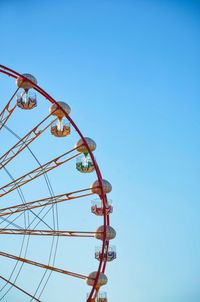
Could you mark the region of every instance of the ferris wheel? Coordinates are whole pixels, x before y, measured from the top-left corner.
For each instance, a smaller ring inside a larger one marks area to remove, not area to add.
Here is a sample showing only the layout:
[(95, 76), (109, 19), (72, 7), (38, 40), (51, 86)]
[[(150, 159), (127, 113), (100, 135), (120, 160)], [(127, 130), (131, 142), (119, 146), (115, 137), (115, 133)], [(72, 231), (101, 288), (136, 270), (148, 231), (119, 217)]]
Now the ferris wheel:
[[(1, 172), (0, 185), (0, 240), (1, 244), (0, 255), (0, 301), (68, 301), (67, 295), (73, 297), (73, 301), (102, 302), (107, 302), (107, 294), (101, 291), (101, 287), (107, 284), (106, 265), (116, 258), (116, 251), (114, 246), (110, 245), (110, 241), (115, 238), (116, 233), (110, 224), (110, 215), (113, 210), (112, 202), (107, 198), (107, 194), (111, 192), (112, 187), (108, 180), (103, 179), (98, 165), (94, 155), (96, 144), (94, 140), (84, 136), (70, 116), (71, 110), (70, 106), (62, 101), (56, 101), (38, 85), (35, 77), (30, 74), (21, 74), (0, 64), (1, 88), (0, 132), (1, 138), (0, 167)], [(84, 290), (86, 295), (81, 296)]]

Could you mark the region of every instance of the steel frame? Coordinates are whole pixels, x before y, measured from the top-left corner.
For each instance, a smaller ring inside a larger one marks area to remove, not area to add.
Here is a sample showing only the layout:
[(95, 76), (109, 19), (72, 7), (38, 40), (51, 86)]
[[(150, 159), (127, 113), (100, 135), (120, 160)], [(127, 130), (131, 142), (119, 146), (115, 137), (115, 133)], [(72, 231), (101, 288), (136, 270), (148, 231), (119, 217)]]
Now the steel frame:
[[(102, 245), (102, 253), (109, 245), (109, 241), (106, 240), (106, 228), (110, 223), (109, 215), (107, 215), (106, 210), (108, 203), (107, 197), (103, 187), (102, 180), (102, 176), (100, 170), (92, 152), (91, 151), (84, 137), (77, 126), (71, 118), (53, 98), (46, 92), (40, 87), (32, 82), (21, 74), (5, 66), (0, 65), (0, 72), (8, 76), (16, 79), (19, 76), (28, 81), (34, 85), (34, 89), (51, 103), (56, 104), (58, 108), (64, 112), (65, 116), (78, 134), (87, 148), (94, 165), (97, 177), (102, 194), (100, 195), (103, 205), (103, 213), (104, 211), (103, 219), (104, 227)], [(73, 149), (69, 151), (34, 170), (33, 170), (26, 174), (0, 188), (0, 197), (5, 195), (49, 171), (61, 165), (79, 155), (81, 153), (78, 153), (68, 158), (62, 159), (67, 155), (76, 149)], [(34, 128), (19, 142), (12, 148), (0, 158), (0, 169), (4, 166), (16, 156), (32, 142), (41, 133), (39, 132), (36, 133), (38, 127), (43, 123), (41, 122)], [(99, 289), (97, 285), (99, 277), (100, 272), (104, 273), (106, 268), (106, 262), (104, 259), (100, 259), (97, 273), (95, 281), (88, 298), (86, 302), (93, 302), (98, 293)], [(0, 115), (0, 129), (4, 126), (12, 114), (16, 107), (16, 104), (10, 109), (12, 101), (18, 90), (17, 89)], [(15, 260), (45, 268), (53, 271), (62, 272), (63, 270), (52, 267), (19, 257), (6, 253), (0, 252), (0, 256), (8, 257)], [(20, 211), (20, 206), (22, 210), (22, 206), (20, 204), (15, 213)], [(9, 208), (0, 209), (0, 214), (4, 209), (8, 210)], [(41, 132), (44, 132), (50, 125), (49, 125)], [(79, 275), (82, 276), (84, 280), (87, 276)], [(59, 198), (57, 202), (62, 202)], [(34, 205), (39, 207), (39, 203)], [(14, 207), (10, 207), (11, 212)], [(72, 272), (65, 271), (67, 274)], [(47, 204), (51, 202), (46, 200)], [(34, 300), (39, 301), (35, 297)], [(68, 198), (68, 200), (73, 198)], [(28, 208), (30, 204), (26, 207)], [(18, 287), (14, 285), (14, 283), (13, 286)]]
[(40, 129), (40, 126), (47, 120), (48, 120), (51, 115), (50, 113), (47, 117), (46, 117), (39, 123), (30, 131), (19, 141), (12, 147), (2, 156), (0, 158), (0, 169), (2, 169), (4, 167), (14, 158), (22, 151), (45, 131), (51, 124), (55, 122), (56, 119), (55, 119), (47, 124), (44, 128)]
[(19, 89), (19, 87), (14, 93), (5, 107), (0, 114), (0, 131), (2, 128), (6, 123), (16, 108), (17, 107), (16, 104), (11, 108), (9, 108), (13, 105), (11, 105), (12, 101), (17, 93)]
[(14, 283), (7, 279), (2, 276), (0, 276), (0, 280), (1, 279), (7, 283), (14, 287), (28, 296), (36, 301), (41, 302), (41, 301), (26, 291), (20, 287), (18, 286)]
[(31, 236), (29, 235), (38, 236), (52, 236), (71, 237), (79, 237), (94, 238), (96, 233), (100, 234), (104, 234), (101, 232), (95, 232), (73, 231), (69, 231), (51, 230), (39, 230), (33, 229), (35, 230), (27, 229), (14, 229), (5, 228), (1, 229), (0, 230), (0, 235), (6, 234), (9, 235), (26, 235)]
[(66, 156), (77, 149), (73, 149), (55, 158), (39, 167), (27, 173), (13, 181), (7, 184), (0, 188), (0, 197), (2, 197), (5, 195), (22, 186), (46, 173), (54, 169), (70, 160), (71, 160), (79, 155), (80, 155), (80, 153), (76, 153), (76, 154), (70, 157), (68, 157)]
[(3, 252), (0, 252), (0, 256), (9, 258), (15, 260), (25, 263), (29, 264), (42, 268), (57, 272), (74, 277), (75, 277), (86, 280), (87, 276), (79, 274), (69, 271), (47, 265), (37, 262), (31, 260), (16, 256), (15, 255)]
[[(87, 193), (86, 193), (83, 192), (87, 192), (92, 190), (89, 187), (88, 189), (84, 189), (76, 191), (58, 195), (57, 196), (49, 197), (34, 201), (28, 202), (5, 208), (1, 208), (0, 211), (0, 217), (14, 214), (25, 211), (50, 205), (54, 205), (54, 204), (72, 200), (80, 198), (90, 196), (95, 194), (91, 192)], [(74, 195), (78, 193), (83, 193), (84, 194), (79, 195)]]

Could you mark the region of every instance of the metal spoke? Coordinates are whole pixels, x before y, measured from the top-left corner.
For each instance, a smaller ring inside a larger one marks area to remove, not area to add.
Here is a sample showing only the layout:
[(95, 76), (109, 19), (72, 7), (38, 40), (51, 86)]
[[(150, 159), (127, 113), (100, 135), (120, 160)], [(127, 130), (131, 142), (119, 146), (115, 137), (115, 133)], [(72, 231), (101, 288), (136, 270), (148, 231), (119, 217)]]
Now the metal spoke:
[[(38, 217), (47, 205), (52, 205), (46, 209), (49, 211), (43, 215), (42, 220), (47, 215), (51, 208), (54, 216), (54, 206), (57, 207), (57, 203), (86, 196), (93, 195), (91, 189), (87, 189), (87, 191), (69, 195), (69, 193), (59, 195), (28, 202), (24, 204), (20, 204), (16, 205), (17, 201), (12, 199), (7, 208), (0, 208), (0, 216), (4, 216), (9, 215), (6, 217), (0, 217), (2, 219), (8, 218), (15, 213), (19, 213), (19, 215), (27, 213), (29, 217), (29, 212), (25, 212), (40, 207)], [(83, 136), (79, 129), (68, 114), (62, 107), (62, 106), (40, 87), (29, 79), (18, 73), (0, 64), (0, 72), (15, 79), (20, 77), (25, 81), (29, 81), (33, 86), (34, 90), (44, 97), (48, 101), (61, 110), (79, 136), (87, 150), (94, 165), (101, 194), (98, 196), (101, 198), (103, 208), (105, 208), (107, 204), (107, 200), (102, 177), (101, 172), (87, 141)], [(10, 182), (0, 188), (0, 197), (20, 188), (24, 185), (28, 183), (46, 173), (52, 170), (79, 155), (77, 151), (69, 155), (67, 154), (76, 150), (76, 148), (54, 159), (34, 170), (14, 180), (9, 180)], [(96, 232), (60, 231), (58, 224), (55, 227), (55, 219), (53, 215), (54, 230), (49, 230), (45, 226), (45, 230), (38, 230), (40, 221), (36, 226), (25, 225), (23, 229), (13, 226), (7, 227), (2, 231), (0, 230), (0, 234), (28, 235), (35, 235), (40, 236), (38, 240), (51, 235), (53, 239), (58, 240), (60, 236), (70, 236), (95, 237)], [(53, 259), (53, 263), (45, 261), (47, 264), (40, 263), (27, 259), (26, 260), (26, 255), (14, 255), (3, 252), (0, 252), (0, 256), (19, 261), (23, 264), (27, 263), (28, 264), (45, 269), (45, 275), (47, 270), (49, 270), (51, 275), (53, 271), (79, 278), (86, 279), (86, 276), (74, 273), (69, 271), (54, 267), (55, 255), (53, 256), (52, 248), (51, 251), (50, 258), (52, 255)], [(16, 144), (0, 158), (0, 169), (6, 165), (23, 150), (30, 145), (40, 132), (36, 129), (35, 133), (31, 131), (28, 133)], [(98, 282), (100, 273), (105, 271), (107, 261), (102, 258), (99, 262), (98, 269), (92, 286), (87, 302), (95, 300), (98, 290)], [(5, 125), (9, 117), (16, 107), (16, 104), (14, 109), (11, 106), (5, 107), (5, 114), (3, 113), (2, 118)], [(103, 216), (104, 234), (106, 226), (109, 226), (109, 215), (107, 216), (105, 210)], [(38, 296), (39, 287), (42, 283), (44, 276), (43, 276), (34, 295), (40, 298), (40, 293)], [(106, 245), (105, 238), (103, 238), (102, 250), (103, 252)], [(49, 278), (49, 276), (44, 285), (43, 290)], [(56, 216), (58, 219), (58, 215), (56, 211)], [(18, 217), (18, 214), (13, 217)], [(2, 124), (0, 119), (0, 126)], [(35, 218), (31, 223), (37, 219)]]
[(39, 167), (22, 176), (0, 188), (0, 197), (1, 197), (24, 185), (29, 182), (39, 177), (45, 173), (46, 173), (71, 160), (79, 155), (81, 153), (76, 153), (76, 154), (70, 157), (68, 157), (66, 156), (77, 149), (75, 148), (71, 150), (54, 159)]
[(17, 93), (19, 89), (19, 87), (14, 93), (7, 104), (4, 108), (0, 114), (0, 131), (2, 128), (6, 123), (14, 111), (16, 107), (16, 103), (12, 108), (11, 104), (13, 99)]
[(41, 302), (41, 300), (37, 299), (37, 298), (30, 294), (26, 291), (20, 287), (16, 285), (16, 284), (5, 278), (1, 276), (0, 275), (0, 279), (4, 280), (5, 282), (11, 285), (17, 289), (30, 297), (36, 301)]
[(92, 189), (88, 188), (86, 189), (80, 190), (55, 196), (42, 199), (13, 206), (1, 209), (0, 210), (0, 217), (17, 213), (22, 212), (36, 208), (44, 207), (48, 205), (51, 205), (75, 199), (86, 197), (95, 194), (91, 192), (83, 194), (75, 195), (75, 194), (89, 191)]
[(27, 259), (13, 255), (8, 253), (2, 252), (0, 252), (0, 256), (8, 258), (15, 260), (32, 265), (38, 267), (49, 270), (57, 272), (62, 274), (67, 275), (78, 278), (82, 279), (86, 279), (87, 277), (87, 276), (79, 274), (69, 271), (65, 270), (55, 267), (47, 265), (40, 263)]
[(4, 167), (15, 157), (29, 145), (46, 130), (56, 119), (55, 119), (49, 123), (44, 127), (40, 129), (40, 128), (51, 115), (50, 113), (47, 117), (46, 117), (39, 123), (30, 131), (21, 139), (11, 148), (2, 156), (0, 158), (0, 169), (2, 169)]
[[(97, 232), (91, 232), (77, 231), (69, 231), (51, 230), (39, 230), (33, 229), (35, 230), (25, 229), (13, 229), (3, 228), (5, 229), (0, 229), (0, 235), (9, 235), (7, 234), (14, 235), (25, 235), (44, 236), (54, 236), (73, 237), (94, 237)], [(99, 233), (103, 234), (103, 232), (98, 232)]]

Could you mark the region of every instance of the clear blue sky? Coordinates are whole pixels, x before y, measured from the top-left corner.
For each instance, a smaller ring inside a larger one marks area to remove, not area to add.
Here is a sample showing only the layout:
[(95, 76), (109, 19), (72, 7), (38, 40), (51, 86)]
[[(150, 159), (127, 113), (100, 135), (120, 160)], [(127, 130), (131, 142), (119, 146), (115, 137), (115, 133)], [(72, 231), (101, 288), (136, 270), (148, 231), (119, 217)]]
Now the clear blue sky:
[[(200, 59), (200, 5), (199, 1), (144, 0), (140, 1), (86, 1), (22, 1), (0, 0), (0, 53), (1, 63), (20, 72), (30, 72), (38, 78), (39, 84), (53, 96), (59, 99), (67, 100), (72, 108), (72, 117), (85, 135), (94, 138), (98, 145), (96, 156), (104, 177), (112, 183), (113, 190), (110, 196), (114, 203), (114, 212), (111, 218), (111, 223), (118, 233), (115, 243), (117, 247), (118, 259), (110, 264), (107, 271), (109, 282), (105, 289), (108, 294), (108, 301), (151, 302), (200, 302), (200, 236), (199, 232), (200, 192), (200, 142), (199, 138), (200, 126)], [(74, 298), (63, 296), (60, 288), (56, 301), (84, 301), (85, 297)], [(49, 293), (48, 302), (55, 301)]]

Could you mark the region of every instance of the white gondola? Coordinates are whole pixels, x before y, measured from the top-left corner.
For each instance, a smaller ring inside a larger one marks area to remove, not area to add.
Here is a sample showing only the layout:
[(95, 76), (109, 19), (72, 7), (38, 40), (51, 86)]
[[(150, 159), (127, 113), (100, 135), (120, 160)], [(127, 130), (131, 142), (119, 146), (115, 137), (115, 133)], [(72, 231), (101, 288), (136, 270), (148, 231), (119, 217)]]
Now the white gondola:
[(103, 247), (99, 246), (95, 248), (95, 259), (100, 260), (103, 258), (103, 260), (110, 262), (117, 258), (116, 250), (115, 246), (109, 246), (107, 250), (105, 248), (105, 250), (102, 254), (102, 248)]
[(36, 107), (37, 106), (37, 102), (36, 95), (34, 92), (27, 90), (29, 91), (25, 91), (17, 95), (17, 106), (22, 109), (26, 110), (30, 110)]
[[(91, 212), (96, 215), (99, 216), (103, 216), (104, 214), (104, 209), (103, 204), (100, 198), (97, 198), (90, 203), (92, 203), (91, 208)], [(108, 203), (108, 204), (105, 209), (106, 215), (108, 215), (112, 213), (113, 211), (112, 201), (109, 198)]]
[(56, 137), (65, 137), (69, 135), (70, 135), (71, 130), (70, 127), (70, 123), (64, 120), (59, 120), (58, 118), (58, 121), (53, 123), (51, 126), (51, 134)]
[(79, 172), (84, 173), (90, 173), (94, 171), (95, 169), (94, 163), (93, 162), (89, 154), (86, 155), (84, 154), (82, 155), (78, 157), (77, 156), (76, 163), (76, 168)]

